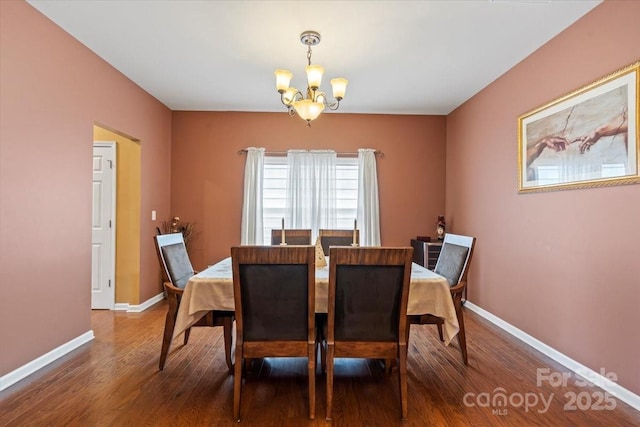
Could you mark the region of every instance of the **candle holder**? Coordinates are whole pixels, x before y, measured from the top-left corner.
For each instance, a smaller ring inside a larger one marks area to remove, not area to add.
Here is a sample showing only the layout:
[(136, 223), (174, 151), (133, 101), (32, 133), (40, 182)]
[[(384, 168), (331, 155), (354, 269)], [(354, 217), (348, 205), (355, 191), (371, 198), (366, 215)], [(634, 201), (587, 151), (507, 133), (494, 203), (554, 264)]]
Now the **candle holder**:
[(357, 242), (357, 219), (354, 219), (353, 237), (351, 246), (354, 247), (355, 247), (359, 246)]

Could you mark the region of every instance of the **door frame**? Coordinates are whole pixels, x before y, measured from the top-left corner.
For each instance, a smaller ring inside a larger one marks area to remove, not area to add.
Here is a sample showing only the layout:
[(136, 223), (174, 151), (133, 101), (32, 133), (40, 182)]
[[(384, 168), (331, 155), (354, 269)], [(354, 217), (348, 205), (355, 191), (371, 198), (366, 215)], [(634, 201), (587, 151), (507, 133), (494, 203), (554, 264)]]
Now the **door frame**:
[[(108, 310), (114, 310), (115, 306), (116, 270), (115, 272), (116, 246), (116, 234), (117, 220), (116, 216), (117, 176), (117, 145), (115, 141), (93, 141), (93, 148), (100, 147), (110, 148), (113, 153), (112, 179), (111, 206), (111, 211), (112, 225), (110, 229), (109, 235), (111, 247), (110, 262), (108, 269), (111, 279), (111, 284), (110, 291), (111, 297), (110, 299), (112, 303)], [(93, 300), (91, 304), (93, 310)], [(92, 156), (94, 152), (92, 149)]]

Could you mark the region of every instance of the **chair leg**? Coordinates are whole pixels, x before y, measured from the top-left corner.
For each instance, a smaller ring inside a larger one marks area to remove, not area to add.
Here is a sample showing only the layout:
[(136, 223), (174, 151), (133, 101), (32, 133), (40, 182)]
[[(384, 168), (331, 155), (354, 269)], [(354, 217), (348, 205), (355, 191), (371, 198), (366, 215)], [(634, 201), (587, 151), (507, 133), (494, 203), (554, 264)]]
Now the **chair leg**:
[(334, 364), (334, 345), (327, 345), (326, 364), (326, 420), (330, 422), (332, 415), (333, 384)]
[(170, 306), (166, 316), (164, 332), (160, 358), (159, 365), (159, 370), (163, 370), (165, 365), (170, 346), (171, 346), (172, 338), (176, 321), (177, 314), (177, 310), (173, 311)]
[(225, 355), (226, 363), (230, 372), (233, 373), (234, 369), (234, 365), (232, 357), (233, 339), (233, 335), (232, 331), (233, 325), (233, 317), (229, 316), (223, 318), (223, 335), (224, 339)]
[(399, 351), (399, 379), (400, 387), (401, 409), (402, 420), (406, 421), (408, 417), (408, 395), (407, 372), (407, 352), (408, 350), (406, 346), (400, 346)]
[(456, 314), (459, 325), (458, 341), (464, 365), (468, 365), (468, 358), (466, 344), (466, 339), (464, 322), (461, 303), (459, 299), (455, 301)]
[(437, 327), (440, 341), (443, 342), (444, 342), (443, 329), (443, 324), (441, 323), (437, 323)]
[(234, 376), (233, 413), (234, 420), (238, 422), (240, 421), (240, 404), (241, 396), (242, 374), (242, 369), (243, 365), (242, 360), (242, 345), (237, 343), (235, 351)]
[[(191, 330), (191, 328), (187, 328), (184, 333), (184, 345), (187, 345), (188, 343), (189, 338)], [(175, 324), (175, 321), (174, 322)]]
[(309, 419), (315, 419), (315, 386), (316, 364), (317, 351), (316, 350), (316, 343), (310, 343), (308, 350), (308, 369), (309, 401)]

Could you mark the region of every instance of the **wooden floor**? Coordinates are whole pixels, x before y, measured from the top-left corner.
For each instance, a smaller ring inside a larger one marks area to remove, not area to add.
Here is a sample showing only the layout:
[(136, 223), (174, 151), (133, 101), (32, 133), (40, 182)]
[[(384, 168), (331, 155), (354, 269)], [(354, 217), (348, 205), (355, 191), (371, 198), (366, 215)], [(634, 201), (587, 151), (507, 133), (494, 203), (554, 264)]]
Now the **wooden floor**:
[[(325, 421), (325, 383), (323, 374), (317, 373), (316, 421), (308, 420), (307, 391), (304, 359), (266, 359), (256, 364), (244, 382), (241, 415), (243, 425), (278, 426), (494, 426), (536, 425), (541, 426), (640, 426), (640, 413), (622, 402), (606, 400), (600, 388), (575, 386), (577, 379), (566, 369), (531, 349), (471, 312), (465, 310), (470, 365), (463, 366), (456, 341), (447, 347), (438, 341), (435, 326), (412, 326), (408, 359), (409, 421), (400, 421), (399, 388), (396, 374), (385, 374), (376, 361), (339, 359), (335, 371), (333, 422)], [(0, 393), (0, 426), (232, 426), (233, 377), (228, 374), (224, 360), (221, 328), (194, 328), (188, 346), (174, 344), (163, 373), (157, 369), (166, 303), (161, 303), (139, 314), (104, 311), (92, 312), (92, 327), (96, 336), (94, 340), (35, 374)], [(568, 386), (553, 387), (547, 380), (539, 387), (536, 383), (536, 368), (550, 368), (549, 373), (569, 372)], [(499, 406), (501, 393), (507, 397), (506, 405)]]

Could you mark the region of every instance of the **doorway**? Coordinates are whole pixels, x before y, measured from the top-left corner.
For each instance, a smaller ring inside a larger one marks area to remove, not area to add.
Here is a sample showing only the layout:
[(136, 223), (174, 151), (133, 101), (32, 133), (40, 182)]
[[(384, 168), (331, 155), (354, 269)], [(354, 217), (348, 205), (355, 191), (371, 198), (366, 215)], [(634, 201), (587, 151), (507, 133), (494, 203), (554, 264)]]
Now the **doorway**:
[(94, 142), (93, 149), (93, 184), (92, 191), (93, 195), (92, 216), (92, 263), (91, 286), (91, 309), (113, 309), (115, 300), (115, 227), (116, 175), (116, 148), (115, 141)]
[(115, 213), (112, 227), (115, 236), (114, 253), (114, 275), (111, 283), (114, 294), (114, 302), (110, 308), (117, 310), (129, 310), (130, 306), (140, 305), (140, 255), (141, 211), (141, 141), (100, 124), (95, 124), (93, 130), (93, 141), (115, 141), (115, 153), (116, 157), (115, 166), (116, 175), (115, 192)]

